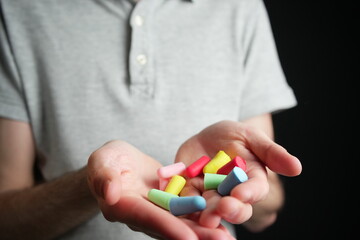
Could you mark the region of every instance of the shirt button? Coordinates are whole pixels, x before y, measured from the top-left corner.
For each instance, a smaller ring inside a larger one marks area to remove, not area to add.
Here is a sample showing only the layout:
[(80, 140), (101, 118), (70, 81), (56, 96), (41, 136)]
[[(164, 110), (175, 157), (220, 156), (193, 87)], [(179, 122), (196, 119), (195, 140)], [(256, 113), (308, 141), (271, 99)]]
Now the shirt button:
[(137, 15), (134, 17), (134, 22), (136, 26), (142, 26), (144, 22), (144, 20), (141, 16)]
[(137, 56), (136, 59), (139, 64), (144, 65), (147, 63), (147, 57), (145, 55), (141, 54)]

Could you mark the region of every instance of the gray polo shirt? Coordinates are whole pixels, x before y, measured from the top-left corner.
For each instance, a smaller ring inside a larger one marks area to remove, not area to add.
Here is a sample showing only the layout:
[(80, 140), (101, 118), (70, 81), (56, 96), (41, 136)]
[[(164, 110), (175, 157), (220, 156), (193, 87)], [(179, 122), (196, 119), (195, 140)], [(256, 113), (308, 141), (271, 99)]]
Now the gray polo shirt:
[[(0, 116), (31, 123), (38, 151), (44, 158), (41, 169), (46, 179), (51, 180), (69, 171), (81, 168), (86, 164), (89, 154), (108, 140), (121, 139), (129, 142), (166, 165), (173, 162), (176, 151), (181, 143), (208, 125), (224, 119), (242, 120), (264, 113), (279, 111), (296, 105), (296, 99), (292, 90), (286, 82), (278, 57), (265, 7), (261, 0), (143, 0), (136, 3), (125, 0), (1, 0), (0, 52), (1, 56), (0, 77)], [(67, 234), (63, 239), (142, 239), (145, 235), (131, 232), (125, 225), (108, 222), (100, 215)]]

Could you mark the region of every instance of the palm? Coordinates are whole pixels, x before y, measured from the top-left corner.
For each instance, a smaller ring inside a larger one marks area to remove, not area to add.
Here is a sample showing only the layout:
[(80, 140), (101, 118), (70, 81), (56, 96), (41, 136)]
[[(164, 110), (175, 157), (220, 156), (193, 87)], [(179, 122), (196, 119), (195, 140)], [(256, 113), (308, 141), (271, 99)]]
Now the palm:
[(161, 164), (138, 150), (134, 147), (124, 142), (118, 141), (114, 141), (104, 145), (103, 147), (93, 153), (89, 160), (88, 168), (89, 176), (89, 186), (97, 199), (104, 217), (110, 221), (118, 221), (126, 224), (132, 229), (136, 231), (141, 231), (153, 237), (171, 239), (181, 239), (182, 236), (186, 236), (190, 239), (197, 239), (196, 234), (201, 239), (208, 239), (208, 234), (213, 234), (213, 236), (228, 236), (229, 233), (221, 227), (210, 230), (200, 226), (196, 222), (189, 219), (175, 217), (169, 212), (159, 207), (147, 200), (147, 194), (150, 189), (154, 188), (158, 188), (158, 178), (156, 173)]
[(254, 169), (255, 171), (255, 176), (260, 171), (265, 175), (264, 167), (257, 157), (247, 145), (247, 141), (245, 137), (234, 133), (234, 122), (221, 122), (203, 130), (203, 131), (189, 139), (180, 147), (175, 161), (183, 161), (188, 165), (199, 158), (204, 155), (211, 157), (215, 156), (218, 151), (223, 150), (232, 158), (238, 155), (247, 160), (248, 169), (247, 173), (251, 176), (254, 176)]
[(266, 166), (277, 173), (288, 176), (295, 176), (299, 174), (301, 170), (301, 165), (299, 161), (291, 155), (282, 147), (274, 142), (261, 131), (250, 128), (246, 125), (238, 122), (228, 121), (222, 121), (206, 128), (198, 134), (192, 137), (181, 146), (176, 157), (176, 161), (182, 161), (189, 164), (205, 154), (212, 158), (219, 150), (223, 150), (232, 157), (239, 155), (247, 161), (249, 168), (248, 173), (251, 175), (255, 169), (264, 168), (261, 166)]
[[(223, 218), (233, 223), (241, 223), (249, 219), (252, 214), (252, 209), (251, 204), (258, 202), (267, 195), (269, 188), (269, 184), (267, 178), (267, 172), (265, 166), (276, 172), (284, 175), (293, 176), (299, 174), (301, 170), (301, 166), (298, 160), (291, 155), (283, 148), (275, 143), (262, 132), (251, 128), (247, 125), (231, 121), (222, 121), (206, 128), (202, 131), (185, 142), (179, 149), (176, 156), (176, 161), (183, 161), (187, 165), (195, 161), (203, 155), (212, 157), (220, 150), (224, 151), (232, 158), (238, 155), (245, 159), (247, 163), (247, 174), (250, 180), (236, 187), (231, 193), (231, 197), (221, 197), (213, 191), (202, 192), (203, 190), (194, 184), (194, 188), (201, 191), (199, 194), (203, 194), (211, 205), (201, 213), (200, 222), (203, 226), (214, 227), (220, 223), (220, 218)], [(196, 179), (189, 182), (199, 183)], [(235, 210), (238, 214), (233, 214)]]

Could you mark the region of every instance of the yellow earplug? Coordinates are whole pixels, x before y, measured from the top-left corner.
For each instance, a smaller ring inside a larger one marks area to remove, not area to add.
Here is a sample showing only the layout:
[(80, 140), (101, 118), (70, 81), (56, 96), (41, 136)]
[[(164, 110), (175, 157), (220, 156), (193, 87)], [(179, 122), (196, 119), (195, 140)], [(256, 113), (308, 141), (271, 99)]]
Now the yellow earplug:
[(171, 193), (176, 195), (180, 195), (179, 194), (183, 188), (185, 186), (186, 182), (185, 178), (179, 175), (174, 175), (170, 180), (165, 189), (165, 192)]
[(224, 151), (220, 150), (205, 166), (203, 169), (203, 173), (211, 173), (216, 174), (218, 170), (219, 169), (229, 162), (231, 161), (231, 160), (230, 156), (225, 153)]

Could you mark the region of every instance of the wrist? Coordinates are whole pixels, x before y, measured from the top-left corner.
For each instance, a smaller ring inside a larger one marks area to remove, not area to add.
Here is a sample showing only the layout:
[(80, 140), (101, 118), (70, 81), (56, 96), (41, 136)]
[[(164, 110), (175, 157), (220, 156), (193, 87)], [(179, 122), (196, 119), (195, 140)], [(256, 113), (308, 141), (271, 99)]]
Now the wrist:
[(86, 166), (75, 172), (75, 176), (73, 180), (74, 181), (74, 185), (76, 185), (78, 190), (79, 190), (79, 194), (78, 196), (82, 198), (87, 202), (90, 204), (92, 204), (96, 205), (97, 203), (95, 198), (93, 194), (90, 189), (88, 182), (88, 173), (87, 168)]

